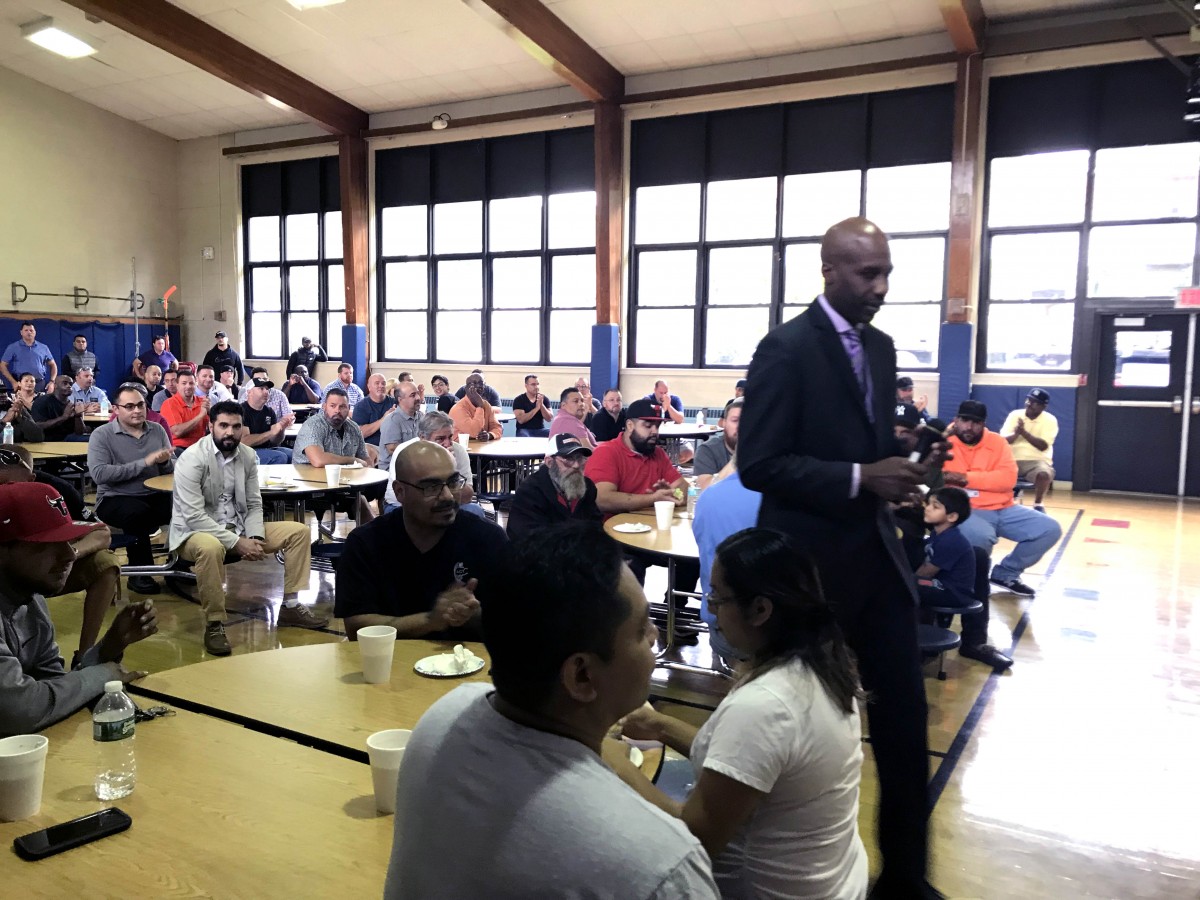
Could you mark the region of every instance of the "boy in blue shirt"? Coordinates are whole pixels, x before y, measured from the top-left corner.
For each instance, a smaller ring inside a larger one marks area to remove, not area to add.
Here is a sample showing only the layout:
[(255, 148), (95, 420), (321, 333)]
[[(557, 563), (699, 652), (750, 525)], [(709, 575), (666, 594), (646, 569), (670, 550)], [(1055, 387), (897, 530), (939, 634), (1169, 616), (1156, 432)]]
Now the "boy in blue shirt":
[[(968, 607), (976, 601), (976, 561), (975, 550), (958, 528), (971, 514), (970, 500), (965, 491), (956, 487), (943, 487), (929, 493), (925, 506), (924, 521), (932, 532), (925, 542), (925, 560), (916, 570), (921, 607)], [(984, 596), (982, 610), (962, 615), (962, 642), (958, 655), (985, 663), (997, 671), (1004, 671), (1012, 666), (1013, 660), (988, 643), (989, 600)]]

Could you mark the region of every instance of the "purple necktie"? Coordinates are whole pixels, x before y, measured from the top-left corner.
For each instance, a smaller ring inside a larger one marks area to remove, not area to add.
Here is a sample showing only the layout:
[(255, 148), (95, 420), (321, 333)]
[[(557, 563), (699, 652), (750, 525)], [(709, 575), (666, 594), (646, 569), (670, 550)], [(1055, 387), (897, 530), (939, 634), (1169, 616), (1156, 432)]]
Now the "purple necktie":
[(874, 420), (871, 402), (872, 394), (868, 369), (861, 337), (857, 329), (852, 328), (839, 333), (848, 356), (865, 403), (868, 418), (873, 422)]

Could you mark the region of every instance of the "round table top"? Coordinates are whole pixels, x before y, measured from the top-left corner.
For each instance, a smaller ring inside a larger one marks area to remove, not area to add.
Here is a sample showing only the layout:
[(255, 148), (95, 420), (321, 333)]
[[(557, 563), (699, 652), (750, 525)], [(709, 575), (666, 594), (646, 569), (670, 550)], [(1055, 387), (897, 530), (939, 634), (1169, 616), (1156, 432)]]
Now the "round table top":
[[(366, 467), (354, 469), (342, 469), (340, 486), (334, 488), (328, 487), (324, 469), (305, 464), (259, 465), (260, 491), (267, 496), (281, 496), (316, 493), (365, 487), (384, 482), (388, 479), (388, 473), (382, 470)], [(153, 490), (171, 492), (174, 488), (173, 475), (161, 475), (147, 479), (144, 485)]]
[(70, 441), (49, 441), (45, 442), (30, 442), (21, 444), (28, 452), (36, 458), (57, 457), (86, 457), (88, 453), (88, 443), (81, 441), (76, 442)]
[(659, 436), (665, 438), (690, 438), (710, 436), (718, 431), (717, 425), (698, 425), (687, 422), (677, 424), (673, 422), (665, 422), (660, 427)]
[(469, 442), (467, 449), (469, 455), (476, 456), (507, 458), (541, 458), (545, 456), (548, 444), (547, 439), (539, 437), (504, 437), (494, 441), (479, 441), (473, 440)]
[(111, 419), (110, 415), (105, 415), (98, 413), (85, 413), (83, 417), (85, 424), (92, 425), (102, 425), (108, 423)]
[[(614, 515), (604, 523), (604, 530), (613, 538), (621, 544), (643, 551), (678, 558), (699, 559), (698, 548), (693, 534), (691, 517), (682, 517), (677, 508), (670, 530), (662, 531), (657, 528), (653, 510)], [(649, 525), (650, 531), (631, 534), (613, 530), (620, 525)]]

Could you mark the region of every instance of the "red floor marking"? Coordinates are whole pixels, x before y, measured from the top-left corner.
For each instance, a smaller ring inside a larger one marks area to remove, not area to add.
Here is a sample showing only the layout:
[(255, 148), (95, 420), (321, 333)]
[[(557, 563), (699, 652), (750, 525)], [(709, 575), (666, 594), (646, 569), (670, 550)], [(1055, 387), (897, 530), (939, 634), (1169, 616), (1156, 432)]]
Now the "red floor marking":
[(1111, 540), (1095, 538), (1088, 537), (1084, 539), (1084, 543), (1091, 543), (1112, 544), (1117, 542)]
[(1127, 520), (1093, 519), (1090, 525), (1097, 527), (1102, 527), (1121, 528), (1128, 529), (1131, 523)]

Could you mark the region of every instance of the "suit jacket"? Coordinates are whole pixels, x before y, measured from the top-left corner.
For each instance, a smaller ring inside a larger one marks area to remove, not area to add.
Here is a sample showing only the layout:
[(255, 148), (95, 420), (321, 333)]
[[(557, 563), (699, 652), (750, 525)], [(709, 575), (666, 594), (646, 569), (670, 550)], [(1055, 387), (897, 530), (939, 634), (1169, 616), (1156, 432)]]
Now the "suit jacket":
[(228, 464), (235, 467), (235, 503), (245, 524), (242, 535), (228, 530), (216, 520), (223, 480), (212, 436), (207, 435), (182, 454), (175, 463), (174, 478), (173, 507), (168, 538), (168, 549), (176, 551), (193, 533), (207, 533), (217, 538), (227, 550), (232, 549), (241, 536), (264, 536), (263, 511), (259, 484), (257, 455), (252, 448), (239, 443), (233, 462)]
[[(872, 386), (873, 422), (868, 418), (863, 394), (837, 331), (820, 304), (815, 301), (805, 312), (770, 332), (758, 345), (749, 369), (746, 400), (739, 428), (738, 466), (744, 486), (764, 494), (758, 524), (790, 534), (811, 553), (831, 594), (844, 578), (874, 559), (895, 566), (916, 603), (915, 583), (896, 533), (895, 520), (883, 499), (862, 490), (851, 500), (853, 463), (866, 464), (901, 453), (893, 431), (896, 355), (891, 337), (869, 325), (861, 333)], [(830, 596), (853, 611), (856, 597)]]

